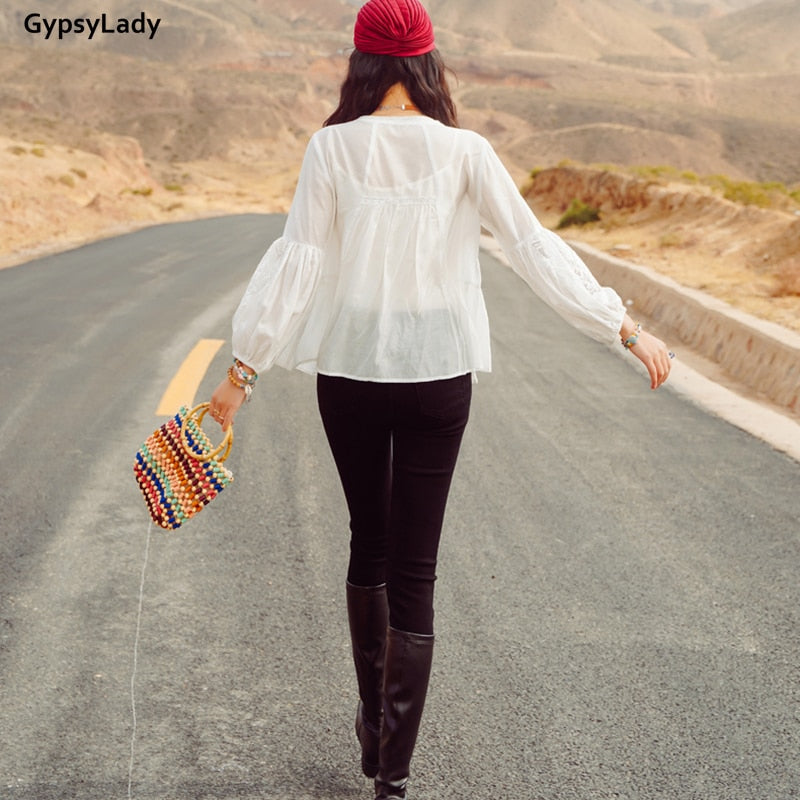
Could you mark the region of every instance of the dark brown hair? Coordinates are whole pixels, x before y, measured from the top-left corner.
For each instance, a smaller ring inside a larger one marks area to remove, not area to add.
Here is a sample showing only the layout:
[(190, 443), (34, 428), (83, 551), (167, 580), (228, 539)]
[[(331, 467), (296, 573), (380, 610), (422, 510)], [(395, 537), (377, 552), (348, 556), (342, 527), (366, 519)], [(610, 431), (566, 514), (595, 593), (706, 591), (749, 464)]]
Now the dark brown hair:
[(446, 67), (437, 49), (421, 56), (403, 57), (363, 53), (355, 48), (350, 57), (347, 76), (341, 86), (339, 105), (330, 117), (324, 122), (325, 126), (351, 121), (361, 116), (371, 114), (376, 110), (391, 86), (399, 82), (404, 86), (412, 102), (424, 114), (452, 127), (458, 127), (456, 108), (451, 96), (446, 78)]

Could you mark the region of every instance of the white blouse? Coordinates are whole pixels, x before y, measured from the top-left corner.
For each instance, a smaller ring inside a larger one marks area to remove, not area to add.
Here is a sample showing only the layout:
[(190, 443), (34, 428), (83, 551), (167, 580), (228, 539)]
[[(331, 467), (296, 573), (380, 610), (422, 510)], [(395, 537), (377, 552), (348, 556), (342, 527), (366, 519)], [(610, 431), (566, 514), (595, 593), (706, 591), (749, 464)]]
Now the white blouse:
[(482, 225), (495, 236), (515, 270), (540, 297), (572, 325), (598, 341), (612, 342), (618, 334), (626, 310), (615, 291), (601, 287), (574, 251), (537, 220), (489, 143), (475, 132), (446, 126), (426, 116), (365, 116), (354, 121), (321, 129), (310, 139), (283, 235), (270, 246), (254, 273), (233, 319), (233, 353), (259, 373), (273, 366), (372, 381), (426, 381), (491, 369), (489, 326), (482, 290), (478, 255)]

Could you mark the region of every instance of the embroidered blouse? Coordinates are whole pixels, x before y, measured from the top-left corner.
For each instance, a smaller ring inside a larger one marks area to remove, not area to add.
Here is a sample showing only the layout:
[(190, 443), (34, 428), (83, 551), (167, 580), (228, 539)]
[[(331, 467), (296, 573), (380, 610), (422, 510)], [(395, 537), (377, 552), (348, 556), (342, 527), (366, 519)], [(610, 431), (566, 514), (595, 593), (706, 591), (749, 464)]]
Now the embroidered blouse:
[(611, 342), (617, 337), (626, 309), (613, 289), (601, 287), (580, 258), (559, 236), (541, 226), (488, 141), (473, 131), (448, 127), (426, 116), (365, 116), (351, 122), (326, 127), (313, 134), (305, 154), (295, 195), (282, 236), (273, 242), (258, 265), (233, 319), (233, 355), (259, 372), (274, 366), (370, 381), (423, 381), (491, 370), (489, 323), (482, 290), (478, 255), (482, 225), (496, 237), (514, 269), (540, 298), (580, 331), (599, 341)]

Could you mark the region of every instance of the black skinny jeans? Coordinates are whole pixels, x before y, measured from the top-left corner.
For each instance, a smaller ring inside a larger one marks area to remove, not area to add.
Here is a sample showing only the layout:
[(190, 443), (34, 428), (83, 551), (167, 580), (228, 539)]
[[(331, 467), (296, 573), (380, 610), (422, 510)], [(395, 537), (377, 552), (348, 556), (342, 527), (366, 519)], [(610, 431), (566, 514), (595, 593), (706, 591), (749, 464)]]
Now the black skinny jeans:
[(420, 634), (433, 634), (433, 598), (438, 548), (447, 498), (471, 402), (471, 375), (448, 379), (415, 383), (378, 383), (317, 375), (318, 408), (340, 477), (350, 515), (350, 558), (347, 580), (357, 586), (387, 585), (391, 627)]

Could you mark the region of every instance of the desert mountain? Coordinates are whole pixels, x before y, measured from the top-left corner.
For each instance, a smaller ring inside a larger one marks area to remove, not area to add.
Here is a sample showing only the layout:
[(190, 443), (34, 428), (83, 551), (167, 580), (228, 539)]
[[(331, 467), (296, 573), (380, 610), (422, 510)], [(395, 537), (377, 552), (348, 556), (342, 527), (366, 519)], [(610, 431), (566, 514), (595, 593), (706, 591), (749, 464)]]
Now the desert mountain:
[[(454, 85), (465, 121), (493, 138), (520, 177), (532, 166), (572, 159), (585, 162), (670, 163), (681, 168), (790, 183), (800, 179), (800, 151), (792, 144), (800, 115), (800, 48), (800, 5), (794, 0), (557, 0), (458, 0), (429, 0), (440, 46), (457, 73)], [(88, 17), (82, 0), (59, 2), (58, 15), (34, 12), (22, 0), (6, 0), (0, 14), (0, 119), (8, 133), (42, 138), (34, 128), (82, 127), (136, 137), (149, 160), (170, 162), (212, 158), (250, 160), (255, 146), (278, 156), (296, 152), (333, 106), (345, 61), (358, 0), (302, 0), (289, 4), (275, 0), (195, 1), (155, 0), (148, 5), (147, 19), (160, 21), (156, 34), (76, 33), (74, 21)], [(107, 0), (103, 27), (137, 17), (123, 0)], [(72, 22), (72, 31), (45, 37), (44, 20)], [(66, 143), (77, 145), (73, 130)]]
[(759, 71), (770, 70), (780, 73), (796, 72), (800, 67), (800, 49), (797, 36), (800, 31), (800, 5), (794, 0), (781, 0), (777, 2), (761, 3), (738, 13), (708, 20), (702, 27), (706, 40), (717, 59), (730, 64), (743, 71)]
[[(306, 139), (335, 107), (360, 0), (152, 0), (144, 13), (123, 0), (109, 0), (89, 14), (84, 0), (64, 0), (35, 7), (22, 0), (4, 0), (0, 16), (0, 257), (43, 241), (79, 240), (114, 223), (178, 218), (216, 211), (287, 209)], [(474, 128), (491, 140), (520, 185), (532, 170), (562, 164), (667, 165), (677, 172), (794, 184), (800, 183), (800, 47), (800, 2), (790, 0), (426, 0), (436, 26), (438, 44), (453, 70), (451, 81), (463, 125)], [(782, 264), (800, 256), (793, 216), (784, 235), (770, 227), (763, 242), (779, 241)], [(709, 216), (710, 225), (740, 225), (742, 216), (716, 206), (687, 204)], [(655, 240), (680, 241), (683, 249), (700, 236), (683, 231), (656, 233)], [(549, 208), (564, 195), (551, 183), (540, 199)], [(772, 264), (770, 253), (758, 246), (741, 258)], [(583, 178), (583, 200), (590, 200), (594, 178)], [(756, 288), (769, 295), (772, 278), (767, 275)], [(552, 172), (575, 187), (574, 172)], [(719, 246), (719, 258), (736, 258)]]

